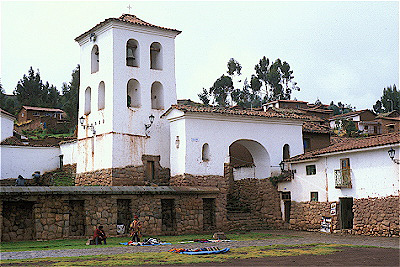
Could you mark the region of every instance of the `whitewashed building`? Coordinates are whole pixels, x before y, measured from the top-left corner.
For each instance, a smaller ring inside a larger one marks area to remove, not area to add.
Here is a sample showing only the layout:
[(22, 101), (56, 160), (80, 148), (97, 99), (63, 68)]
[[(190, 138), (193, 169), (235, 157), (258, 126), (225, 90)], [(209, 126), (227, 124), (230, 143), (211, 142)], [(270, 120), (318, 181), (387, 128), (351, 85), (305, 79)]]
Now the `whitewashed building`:
[[(315, 217), (322, 216), (333, 216), (337, 221), (336, 229), (347, 229), (360, 228), (358, 220), (363, 221), (363, 224), (367, 224), (367, 217), (376, 212), (381, 214), (379, 223), (387, 219), (385, 215), (391, 218), (386, 230), (392, 231), (398, 221), (395, 216), (390, 217), (391, 213), (375, 210), (385, 207), (389, 209), (391, 205), (385, 206), (386, 201), (391, 202), (394, 196), (398, 202), (399, 191), (399, 176), (400, 132), (345, 141), (322, 149), (312, 151), (291, 158), (285, 162), (293, 173), (293, 179), (278, 183), (278, 189), (282, 194), (282, 214), (291, 225), (296, 228), (305, 220), (310, 228), (315, 228)], [(364, 201), (368, 204), (370, 212), (358, 209), (357, 202)], [(308, 216), (303, 212), (305, 207), (315, 207), (314, 214)], [(335, 203), (330, 211), (326, 203)], [(378, 228), (377, 232), (382, 230), (377, 222), (373, 224)], [(381, 202), (379, 208), (374, 204)], [(372, 215), (370, 219), (376, 216)], [(301, 218), (298, 216), (306, 216)]]

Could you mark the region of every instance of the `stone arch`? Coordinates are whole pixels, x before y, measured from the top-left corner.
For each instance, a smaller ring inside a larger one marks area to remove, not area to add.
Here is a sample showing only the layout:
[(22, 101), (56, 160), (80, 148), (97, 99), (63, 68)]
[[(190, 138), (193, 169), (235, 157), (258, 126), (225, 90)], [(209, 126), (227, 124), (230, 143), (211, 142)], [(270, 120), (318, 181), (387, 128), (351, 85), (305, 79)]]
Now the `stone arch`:
[(163, 68), (162, 48), (161, 44), (157, 42), (153, 42), (150, 47), (150, 67), (151, 69), (162, 70)]
[(98, 92), (98, 110), (101, 110), (105, 108), (105, 85), (103, 81), (99, 83)]
[(128, 66), (135, 67), (139, 67), (139, 45), (137, 40), (133, 39), (129, 39), (127, 42), (126, 47), (126, 65)]
[(91, 73), (95, 73), (99, 71), (99, 49), (97, 45), (94, 45), (91, 52)]
[(85, 99), (84, 114), (87, 115), (91, 113), (91, 88), (89, 87), (88, 86), (85, 90)]
[(130, 79), (127, 84), (127, 106), (129, 107), (133, 107), (137, 108), (141, 106), (141, 98), (140, 83), (135, 79)]
[(151, 87), (151, 108), (154, 109), (163, 109), (164, 107), (164, 103), (163, 99), (164, 99), (163, 85), (159, 82), (154, 82)]
[(270, 164), (270, 158), (269, 154), (263, 145), (254, 140), (240, 139), (232, 143), (229, 147), (229, 162), (232, 167), (234, 171), (233, 175), (235, 180), (247, 178), (256, 178), (260, 179), (270, 177), (271, 173)]

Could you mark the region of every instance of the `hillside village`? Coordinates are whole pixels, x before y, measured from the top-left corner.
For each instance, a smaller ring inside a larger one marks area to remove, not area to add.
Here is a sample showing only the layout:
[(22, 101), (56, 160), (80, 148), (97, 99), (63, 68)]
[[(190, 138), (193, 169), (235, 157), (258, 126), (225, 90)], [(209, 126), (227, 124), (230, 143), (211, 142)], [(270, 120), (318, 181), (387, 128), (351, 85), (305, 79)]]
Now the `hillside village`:
[[(57, 239), (92, 235), (97, 225), (102, 224), (110, 235), (122, 234), (117, 229), (127, 229), (135, 213), (142, 219), (145, 233), (151, 235), (172, 235), (200, 232), (263, 229), (288, 229), (382, 236), (399, 236), (399, 196), (400, 114), (398, 110), (377, 114), (370, 110), (357, 110), (335, 115), (328, 105), (295, 100), (279, 100), (267, 102), (261, 108), (225, 107), (209, 106), (188, 100), (177, 100), (175, 85), (175, 39), (182, 31), (154, 25), (127, 13), (117, 18), (108, 18), (75, 38), (81, 52), (78, 124), (75, 137), (34, 139), (25, 136), (26, 131), (58, 130), (71, 125), (62, 109), (22, 106), (16, 116), (0, 108), (1, 125), (0, 234), (2, 241)], [(25, 178), (23, 186), (14, 186), (19, 175)], [(41, 177), (32, 175), (38, 171)]]

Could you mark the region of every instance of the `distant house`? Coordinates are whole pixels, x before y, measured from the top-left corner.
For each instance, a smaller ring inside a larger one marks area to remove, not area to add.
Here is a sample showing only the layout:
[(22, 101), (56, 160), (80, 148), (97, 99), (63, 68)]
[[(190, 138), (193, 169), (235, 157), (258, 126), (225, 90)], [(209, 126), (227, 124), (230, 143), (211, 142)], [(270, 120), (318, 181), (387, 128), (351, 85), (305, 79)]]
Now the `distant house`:
[(331, 129), (337, 128), (341, 128), (340, 120), (350, 120), (354, 122), (356, 127), (360, 132), (369, 134), (373, 135), (374, 134), (379, 134), (379, 126), (378, 122), (374, 121), (376, 116), (376, 114), (370, 110), (366, 109), (365, 110), (361, 110), (337, 115), (334, 116), (329, 119)]
[(332, 131), (329, 126), (325, 125), (322, 122), (306, 121), (303, 124), (302, 133), (303, 131), (303, 142), (304, 152), (306, 152), (326, 147), (330, 145), (330, 139)]
[[(282, 213), (286, 222), (290, 224), (291, 229), (312, 230), (321, 229), (321, 219), (326, 218), (331, 227), (329, 231), (340, 230), (347, 230), (357, 234), (366, 233), (384, 235), (391, 235), (398, 234), (399, 215), (394, 211), (398, 204), (399, 180), (399, 174), (400, 132), (353, 139), (332, 145), (328, 147), (312, 151), (291, 158), (285, 162), (293, 174), (293, 178), (289, 181), (280, 182), (277, 187), (282, 196)], [(392, 160), (389, 153), (390, 149), (394, 156)]]
[(264, 104), (263, 106), (264, 110), (271, 108), (290, 109), (294, 109), (303, 111), (305, 114), (318, 117), (323, 119), (327, 119), (331, 117), (333, 114), (333, 110), (330, 110), (327, 105), (319, 104), (311, 104), (307, 102), (303, 101), (291, 100), (277, 100)]
[(385, 134), (387, 133), (396, 132), (400, 131), (400, 112), (396, 110), (393, 111), (388, 113), (382, 113), (377, 116), (374, 121), (378, 123), (379, 125), (379, 133)]
[(277, 101), (272, 101), (265, 104), (264, 103), (264, 108), (267, 109), (272, 107), (279, 108), (300, 109), (298, 108), (308, 108), (308, 102), (303, 101), (291, 100), (275, 100)]
[(17, 115), (17, 119), (16, 130), (26, 130), (41, 129), (45, 129), (49, 128), (54, 129), (60, 127), (65, 121), (64, 119), (65, 115), (64, 111), (60, 109), (51, 108), (47, 108), (27, 106), (22, 106), (20, 110)]

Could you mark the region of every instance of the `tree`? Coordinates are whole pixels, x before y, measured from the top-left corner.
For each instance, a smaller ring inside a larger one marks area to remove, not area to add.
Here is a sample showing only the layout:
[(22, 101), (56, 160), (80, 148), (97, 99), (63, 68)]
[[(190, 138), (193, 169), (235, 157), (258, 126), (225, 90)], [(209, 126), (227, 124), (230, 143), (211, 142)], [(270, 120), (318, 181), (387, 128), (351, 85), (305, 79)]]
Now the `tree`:
[(74, 126), (77, 125), (78, 121), (78, 106), (79, 96), (80, 74), (80, 67), (78, 64), (77, 67), (73, 70), (71, 75), (72, 77), (71, 81), (69, 84), (65, 83), (63, 84), (62, 89), (62, 94), (61, 98), (62, 108), (68, 115), (70, 119)]
[(373, 108), (376, 113), (385, 113), (390, 112), (394, 110), (400, 110), (400, 91), (398, 91), (395, 84), (393, 86), (389, 86), (383, 89), (383, 94), (380, 100), (376, 101), (375, 105), (373, 105)]
[(40, 76), (39, 69), (36, 74), (32, 67), (29, 68), (28, 75), (24, 74), (23, 78), (19, 81), (13, 93), (17, 96), (17, 100), (23, 105), (34, 106), (39, 106), (43, 105), (43, 98), (45, 94), (43, 90), (43, 84)]
[(210, 102), (210, 95), (208, 91), (204, 88), (203, 89), (202, 93), (199, 93), (198, 95), (199, 99), (203, 102), (204, 105), (208, 106)]
[(331, 100), (330, 106), (328, 108), (334, 111), (333, 114), (334, 115), (344, 114), (352, 111), (356, 108), (354, 107), (353, 107), (349, 104), (344, 104), (340, 102), (339, 101), (337, 105), (332, 101)]
[(297, 85), (297, 83), (293, 81), (293, 70), (290, 69), (290, 65), (285, 61), (282, 62), (279, 58), (274, 62), (270, 65), (269, 59), (264, 56), (255, 67), (256, 74), (252, 79), (257, 78), (261, 84), (260, 89), (263, 85), (265, 94), (264, 98), (266, 101), (283, 100), (289, 100), (291, 96), (292, 91), (295, 90), (299, 91), (300, 89)]
[(225, 107), (229, 105), (229, 102), (228, 97), (234, 89), (233, 84), (232, 78), (223, 74), (222, 76), (215, 81), (213, 85), (210, 89), (209, 91), (210, 95), (213, 95), (214, 99), (213, 103), (217, 103), (218, 106)]
[(27, 75), (24, 74), (23, 78), (19, 81), (14, 92), (20, 105), (34, 106), (41, 107), (50, 107), (52, 108), (57, 107), (60, 97), (59, 93), (55, 86), (49, 84), (49, 82), (43, 83), (41, 79), (39, 69), (36, 73), (31, 66)]

